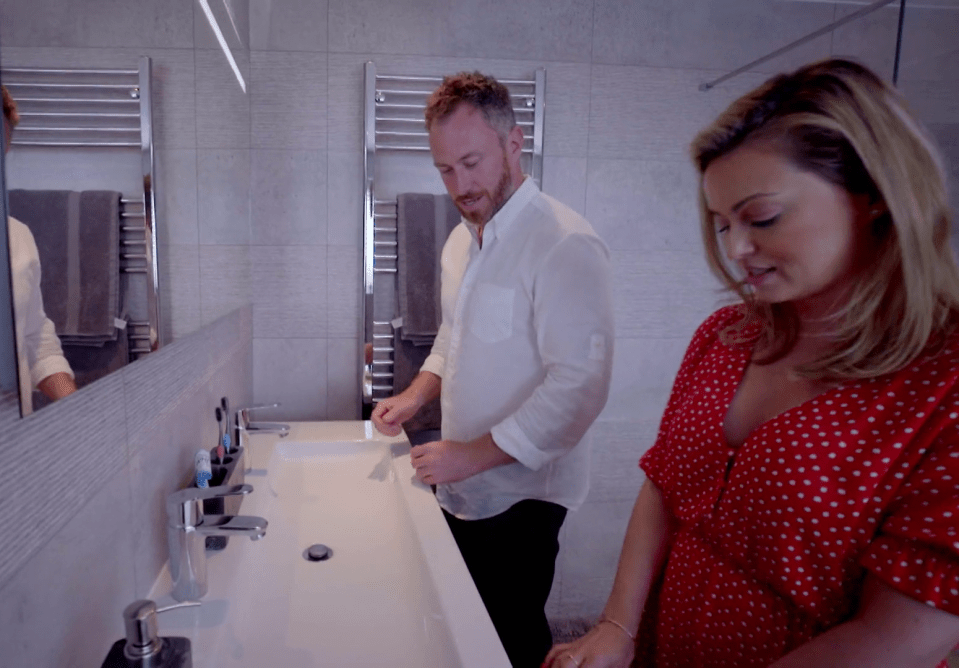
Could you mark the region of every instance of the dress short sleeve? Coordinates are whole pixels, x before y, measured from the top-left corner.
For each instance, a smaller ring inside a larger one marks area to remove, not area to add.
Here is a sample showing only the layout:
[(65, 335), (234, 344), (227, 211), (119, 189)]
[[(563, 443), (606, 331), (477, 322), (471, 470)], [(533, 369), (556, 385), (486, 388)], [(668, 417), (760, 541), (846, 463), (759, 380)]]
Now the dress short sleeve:
[(668, 403), (662, 418), (655, 443), (639, 460), (639, 465), (653, 483), (662, 488), (663, 483), (659, 475), (670, 449), (671, 426), (679, 413), (686, 393), (692, 384), (703, 358), (711, 348), (719, 343), (720, 334), (728, 327), (744, 317), (742, 304), (721, 308), (711, 315), (699, 326), (688, 347), (673, 385)]
[[(940, 434), (912, 471), (889, 474), (905, 478), (891, 502), (879, 530), (863, 556), (861, 564), (875, 576), (890, 586), (906, 595), (959, 617), (959, 499), (959, 428), (953, 426)], [(959, 412), (951, 412), (949, 418), (959, 419)]]

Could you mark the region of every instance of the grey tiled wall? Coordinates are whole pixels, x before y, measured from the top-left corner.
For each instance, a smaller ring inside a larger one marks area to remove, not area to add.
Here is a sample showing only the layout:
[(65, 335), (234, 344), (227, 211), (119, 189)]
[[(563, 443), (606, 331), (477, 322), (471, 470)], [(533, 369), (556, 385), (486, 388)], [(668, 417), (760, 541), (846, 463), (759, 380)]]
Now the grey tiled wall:
[(0, 517), (0, 585), (0, 666), (99, 666), (113, 641), (123, 635), (121, 612), (128, 603), (147, 595), (167, 556), (163, 499), (167, 494), (190, 483), (196, 449), (213, 447), (218, 436), (213, 410), (224, 394), (238, 407), (252, 400), (252, 316), (249, 307), (236, 311), (147, 357), (22, 420), (14, 402), (0, 404), (0, 505), (4, 510)]

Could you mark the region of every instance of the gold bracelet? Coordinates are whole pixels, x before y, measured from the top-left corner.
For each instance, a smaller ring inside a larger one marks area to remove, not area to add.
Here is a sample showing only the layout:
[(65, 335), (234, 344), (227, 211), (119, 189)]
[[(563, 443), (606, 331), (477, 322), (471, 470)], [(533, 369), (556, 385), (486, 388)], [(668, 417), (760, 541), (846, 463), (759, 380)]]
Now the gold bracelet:
[(625, 626), (618, 622), (612, 619), (608, 618), (605, 615), (600, 617), (599, 624), (605, 622), (613, 625), (622, 631), (630, 640), (635, 641), (635, 635), (630, 633)]

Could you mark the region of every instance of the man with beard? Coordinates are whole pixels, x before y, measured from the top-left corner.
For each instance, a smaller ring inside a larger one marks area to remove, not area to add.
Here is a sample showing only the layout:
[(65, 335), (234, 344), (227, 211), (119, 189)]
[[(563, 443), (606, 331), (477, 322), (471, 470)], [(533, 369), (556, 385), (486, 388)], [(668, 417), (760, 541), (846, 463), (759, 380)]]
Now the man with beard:
[(606, 403), (612, 364), (613, 328), (608, 250), (584, 218), (543, 192), (520, 170), (523, 130), (516, 125), (509, 92), (502, 84), (477, 72), (448, 76), (428, 100), (426, 122), (433, 161), (464, 220), (451, 232), (442, 253), (441, 294), (442, 322), (430, 355), (408, 389), (377, 404), (371, 417), (381, 432), (396, 436), (406, 420), (437, 395), (442, 399), (442, 440), (415, 446), (410, 453), (418, 479), (436, 487), (436, 496), (513, 666), (539, 666), (552, 644), (544, 609), (553, 579), (559, 531), (567, 512), (583, 503), (588, 489), (589, 444), (583, 437)]

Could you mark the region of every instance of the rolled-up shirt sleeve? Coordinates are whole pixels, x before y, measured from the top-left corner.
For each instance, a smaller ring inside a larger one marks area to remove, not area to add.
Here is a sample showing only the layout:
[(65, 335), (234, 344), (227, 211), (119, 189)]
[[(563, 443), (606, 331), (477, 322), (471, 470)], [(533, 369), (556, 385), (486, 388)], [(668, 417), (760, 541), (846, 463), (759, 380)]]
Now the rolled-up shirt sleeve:
[(17, 353), (25, 357), (30, 375), (30, 380), (34, 388), (44, 379), (56, 373), (64, 372), (73, 377), (73, 371), (65, 358), (53, 323), (45, 314), (41, 289), (41, 268), (37, 248), (32, 235), (24, 224), (9, 218), (12, 263), (14, 267), (13, 278), (15, 305), (18, 327), (23, 327), (18, 336), (22, 341), (22, 349)]
[(543, 382), (515, 412), (490, 430), (498, 447), (528, 468), (536, 470), (576, 446), (605, 405), (609, 391), (612, 366), (614, 331), (609, 254), (604, 244), (594, 236), (576, 233), (569, 236), (555, 246), (537, 270), (533, 290), (534, 324), (538, 350), (546, 372)]

